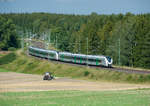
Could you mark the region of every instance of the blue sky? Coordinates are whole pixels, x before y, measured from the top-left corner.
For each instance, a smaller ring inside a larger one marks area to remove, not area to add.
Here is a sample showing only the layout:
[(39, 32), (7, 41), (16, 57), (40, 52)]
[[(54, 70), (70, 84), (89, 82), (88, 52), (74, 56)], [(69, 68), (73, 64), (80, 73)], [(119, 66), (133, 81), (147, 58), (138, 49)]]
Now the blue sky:
[(30, 12), (28, 13), (35, 12), (43, 12), (63, 14), (91, 14), (91, 12), (95, 12), (99, 14), (110, 14), (114, 13), (114, 14), (131, 12), (132, 13), (137, 14), (146, 13), (150, 13), (150, 0), (0, 0), (0, 13), (16, 12)]

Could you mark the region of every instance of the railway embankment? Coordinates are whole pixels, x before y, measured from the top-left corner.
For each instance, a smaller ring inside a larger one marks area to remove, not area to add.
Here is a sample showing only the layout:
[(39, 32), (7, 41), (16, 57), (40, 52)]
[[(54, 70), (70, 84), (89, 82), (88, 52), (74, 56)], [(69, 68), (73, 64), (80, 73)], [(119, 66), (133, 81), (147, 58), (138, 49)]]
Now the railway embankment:
[(59, 62), (55, 61), (49, 61), (44, 59), (40, 59), (30, 56), (28, 56), (26, 52), (22, 50), (17, 50), (17, 51), (7, 54), (1, 57), (0, 58), (0, 68), (2, 68), (14, 71), (15, 72), (23, 73), (36, 74), (44, 74), (44, 72), (52, 72), (55, 76), (62, 77), (67, 77), (81, 79), (97, 81), (101, 81), (118, 82), (137, 83), (150, 83), (150, 74), (143, 74), (129, 73), (113, 71), (108, 68), (108, 70), (101, 68), (88, 68), (86, 67), (69, 64), (60, 64)]

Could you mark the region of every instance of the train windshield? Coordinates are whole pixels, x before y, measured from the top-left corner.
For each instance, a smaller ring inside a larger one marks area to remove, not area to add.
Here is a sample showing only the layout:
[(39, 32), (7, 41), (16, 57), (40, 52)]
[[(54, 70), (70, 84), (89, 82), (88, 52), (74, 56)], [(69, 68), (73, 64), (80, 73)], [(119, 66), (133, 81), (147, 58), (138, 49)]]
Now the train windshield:
[(106, 57), (109, 63), (110, 61), (111, 63), (111, 57), (107, 56)]

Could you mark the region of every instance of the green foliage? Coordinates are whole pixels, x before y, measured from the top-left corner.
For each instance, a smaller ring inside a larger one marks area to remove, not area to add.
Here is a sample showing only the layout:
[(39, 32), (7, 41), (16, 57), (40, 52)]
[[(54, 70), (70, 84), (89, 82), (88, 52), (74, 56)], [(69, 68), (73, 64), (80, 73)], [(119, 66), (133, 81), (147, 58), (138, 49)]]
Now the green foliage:
[[(87, 54), (88, 50), (88, 54), (99, 55), (107, 55), (112, 57), (114, 61), (114, 64), (116, 64), (135, 67), (139, 67), (150, 68), (150, 30), (149, 32), (150, 26), (150, 14), (145, 14), (135, 15), (130, 13), (126, 13), (125, 15), (121, 14), (103, 15), (98, 15), (97, 13), (93, 13), (90, 15), (66, 15), (60, 14), (38, 13), (34, 13), (28, 14), (21, 13), (23, 14), (0, 14), (4, 17), (1, 22), (5, 21), (9, 17), (8, 23), (13, 23), (9, 20), (11, 19), (17, 27), (17, 32), (22, 32), (20, 36), (28, 37), (33, 34), (36, 34), (35, 38), (43, 39), (46, 34), (45, 40), (53, 45), (57, 50), (70, 52), (77, 53)], [(7, 46), (6, 41), (4, 39), (0, 46), (1, 47)], [(11, 26), (13, 30), (13, 25), (8, 25)], [(119, 52), (120, 49), (120, 54)]]
[(16, 58), (16, 57), (15, 53), (10, 53), (2, 57), (0, 57), (0, 65), (7, 64), (15, 60)]
[(91, 73), (89, 71), (85, 71), (84, 74), (84, 76), (87, 76)]
[(4, 50), (8, 50), (9, 47), (13, 47), (17, 48), (19, 45), (18, 39), (16, 35), (17, 35), (16, 30), (16, 28), (14, 24), (13, 24), (11, 19), (4, 18), (0, 16), (0, 49)]

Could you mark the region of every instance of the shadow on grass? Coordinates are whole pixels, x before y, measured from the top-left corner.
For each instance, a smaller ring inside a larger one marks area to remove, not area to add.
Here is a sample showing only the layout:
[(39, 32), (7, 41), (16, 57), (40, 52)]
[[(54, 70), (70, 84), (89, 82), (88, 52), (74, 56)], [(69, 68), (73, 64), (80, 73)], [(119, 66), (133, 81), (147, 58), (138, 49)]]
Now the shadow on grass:
[(16, 57), (15, 53), (10, 53), (2, 57), (0, 57), (0, 65), (7, 64), (15, 60), (16, 58)]

